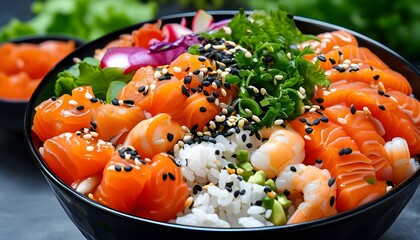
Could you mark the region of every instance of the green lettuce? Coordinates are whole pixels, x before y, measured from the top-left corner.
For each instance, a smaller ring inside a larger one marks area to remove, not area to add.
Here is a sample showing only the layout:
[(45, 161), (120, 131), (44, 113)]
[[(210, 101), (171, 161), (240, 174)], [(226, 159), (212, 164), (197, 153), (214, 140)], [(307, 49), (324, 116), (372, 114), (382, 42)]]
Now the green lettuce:
[(37, 0), (32, 6), (32, 11), (35, 16), (26, 22), (23, 22), (16, 18), (12, 19), (4, 26), (0, 30), (0, 42), (7, 41), (11, 39), (30, 35), (51, 34), (58, 34), (76, 37), (89, 41), (97, 38), (107, 33), (142, 21), (149, 20), (155, 17), (157, 13), (157, 4), (153, 1), (146, 3), (135, 0), (121, 0), (117, 1), (111, 0), (75, 0), (71, 1), (65, 0)]
[(71, 94), (72, 89), (81, 86), (92, 86), (93, 93), (96, 97), (109, 103), (112, 99), (116, 97), (121, 89), (132, 79), (133, 73), (128, 74), (124, 74), (122, 69), (118, 68), (101, 68), (99, 60), (88, 57), (68, 69), (59, 73), (55, 86), (55, 95), (60, 96), (64, 94)]

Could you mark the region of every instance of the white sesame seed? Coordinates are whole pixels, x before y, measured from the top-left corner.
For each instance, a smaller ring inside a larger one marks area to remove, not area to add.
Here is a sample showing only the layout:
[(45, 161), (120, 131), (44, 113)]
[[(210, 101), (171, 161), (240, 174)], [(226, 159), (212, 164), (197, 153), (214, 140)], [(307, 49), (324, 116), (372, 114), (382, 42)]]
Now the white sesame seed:
[(274, 79), (280, 81), (284, 78), (283, 75), (282, 75), (278, 74), (280, 75), (276, 75), (275, 74)]
[(246, 108), (244, 110), (248, 115), (252, 115), (252, 111), (250, 109)]
[(384, 92), (386, 91), (385, 87), (383, 83), (384, 82), (379, 81), (377, 85), (378, 90), (380, 90)]
[(247, 58), (251, 58), (252, 56), (252, 54), (248, 51), (247, 51), (244, 56)]
[(166, 67), (162, 69), (161, 72), (162, 75), (166, 75), (168, 73), (168, 69)]
[(304, 135), (304, 139), (305, 139), (310, 141), (311, 139), (312, 138), (308, 135)]
[(162, 76), (160, 72), (159, 71), (155, 71), (154, 74), (154, 78), (158, 79), (158, 78)]
[(221, 88), (221, 93), (223, 97), (226, 97), (227, 95), (227, 93), (225, 89), (223, 88)]
[(94, 151), (94, 147), (92, 146), (87, 146), (86, 149), (86, 151), (90, 152)]
[(146, 158), (143, 160), (150, 163), (151, 161), (151, 159), (150, 158)]
[(261, 95), (263, 95), (263, 96), (267, 94), (267, 90), (265, 88), (261, 88), (260, 91)]
[(136, 157), (135, 159), (134, 157), (134, 161), (135, 165), (141, 166), (140, 165), (142, 164), (140, 160)]
[(210, 129), (214, 130), (215, 128), (216, 130), (216, 125), (214, 121), (210, 121), (209, 124)]
[(226, 116), (225, 115), (221, 115), (220, 117), (220, 115), (216, 115), (215, 118), (216, 121), (218, 122), (222, 122), (226, 120)]
[(317, 109), (312, 107), (309, 109), (310, 114), (311, 113), (317, 112), (316, 111)]
[(160, 145), (165, 143), (165, 140), (163, 139), (157, 139), (153, 141), (152, 144), (155, 145)]
[(347, 120), (344, 118), (338, 117), (337, 120), (340, 124), (347, 124)]
[(386, 188), (386, 192), (390, 192), (388, 191), (392, 190), (392, 186), (387, 186)]
[(261, 121), (259, 117), (255, 115), (252, 115), (252, 119), (257, 123), (259, 123)]
[(122, 100), (118, 100), (118, 104), (121, 105), (125, 104), (124, 103), (124, 101)]
[(75, 105), (73, 106), (78, 105), (78, 102), (74, 100), (70, 100), (67, 102), (71, 105)]
[(220, 101), (217, 97), (214, 102), (214, 103), (217, 107), (218, 105), (219, 107)]
[(90, 133), (92, 136), (93, 137), (98, 137), (98, 133), (96, 132), (92, 132), (94, 131), (90, 132)]
[(88, 140), (92, 139), (92, 135), (90, 134), (85, 134), (84, 136), (83, 134), (83, 139)]
[(363, 107), (363, 112), (366, 114), (371, 114), (371, 113), (368, 107), (364, 106), (366, 107)]
[(182, 125), (181, 128), (184, 132), (189, 132), (190, 131), (188, 127), (184, 125)]
[(288, 51), (287, 56), (291, 61), (292, 57), (292, 56), (290, 52), (289, 53)]
[(209, 49), (213, 46), (209, 43), (205, 45), (204, 48), (205, 51), (209, 50)]
[(274, 124), (278, 126), (284, 123), (284, 120), (282, 119), (278, 119), (274, 121)]
[(390, 96), (389, 98), (396, 103), (398, 103), (398, 101), (394, 96)]
[(306, 90), (302, 87), (300, 87), (299, 90), (300, 93), (305, 94), (306, 92)]
[(115, 171), (115, 165), (111, 165), (107, 167), (107, 171)]
[(303, 94), (299, 91), (297, 91), (297, 93), (300, 99), (305, 99), (306, 95)]

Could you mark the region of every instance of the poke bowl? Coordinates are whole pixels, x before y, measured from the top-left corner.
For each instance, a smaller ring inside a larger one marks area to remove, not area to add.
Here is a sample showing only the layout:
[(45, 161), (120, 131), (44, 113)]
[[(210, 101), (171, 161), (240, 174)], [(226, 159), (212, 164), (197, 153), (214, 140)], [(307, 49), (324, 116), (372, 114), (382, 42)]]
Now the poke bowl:
[[(1, 53), (1, 58), (7, 60), (0, 71), (2, 78), (2, 92), (0, 98), (0, 106), (1, 112), (0, 116), (1, 128), (5, 130), (22, 131), (23, 127), (23, 122), (26, 105), (32, 93), (37, 85), (50, 69), (52, 67), (73, 50), (82, 45), (85, 41), (72, 37), (53, 35), (38, 35), (13, 39), (7, 42), (0, 43)], [(32, 56), (44, 57), (42, 61), (33, 61)]]
[[(318, 36), (325, 32), (344, 31), (351, 34), (355, 38), (338, 37), (346, 42), (357, 41), (358, 47), (370, 50), (380, 62), (368, 62), (367, 71), (381, 71), (381, 65), (386, 65), (406, 78), (413, 91), (405, 84), (407, 92), (404, 96), (375, 82), (378, 74), (370, 75), (369, 84), (363, 83), (329, 84), (324, 71), (319, 75), (318, 88), (313, 85), (312, 102), (304, 102), (310, 90), (295, 86), (293, 105), (299, 108), (286, 115), (271, 117), (266, 98), (251, 98), (258, 95), (273, 95), (272, 89), (293, 72), (271, 70), (268, 85), (258, 86), (248, 85), (238, 93), (230, 90), (240, 89), (247, 82), (240, 80), (250, 69), (236, 69), (240, 60), (248, 64), (260, 63), (266, 66), (276, 61), (268, 55), (258, 59), (256, 54), (273, 54), (275, 46), (287, 50), (279, 61), (285, 63), (304, 64), (301, 52), (306, 51), (305, 44), (287, 46), (287, 37), (277, 37), (278, 45), (264, 45), (264, 50), (232, 47), (236, 42), (226, 41), (230, 46), (219, 47), (222, 34), (211, 42), (205, 42), (212, 37), (205, 34), (191, 40), (191, 29), (211, 29), (230, 35), (236, 30), (225, 25), (247, 20), (254, 12), (218, 11), (176, 14), (131, 26), (108, 34), (77, 49), (59, 63), (47, 74), (30, 99), (25, 116), (24, 128), (25, 138), (29, 151), (66, 213), (87, 239), (137, 239), (145, 235), (157, 238), (189, 238), (212, 239), (245, 236), (249, 238), (282, 236), (286, 239), (357, 239), (378, 239), (387, 231), (409, 201), (420, 184), (416, 145), (404, 141), (395, 143), (410, 149), (411, 155), (400, 164), (389, 163), (389, 169), (379, 173), (369, 159), (364, 161), (370, 165), (357, 172), (360, 190), (345, 190), (348, 174), (335, 170), (324, 171), (330, 163), (342, 158), (349, 160), (354, 155), (364, 159), (354, 139), (333, 149), (335, 155), (329, 155), (320, 136), (324, 130), (317, 126), (329, 126), (330, 131), (353, 136), (345, 127), (350, 126), (354, 116), (373, 119), (370, 125), (365, 122), (354, 126), (371, 126), (374, 132), (391, 132), (381, 116), (387, 110), (394, 110), (391, 115), (403, 120), (403, 114), (391, 107), (398, 102), (397, 95), (408, 99), (420, 94), (419, 72), (403, 58), (388, 48), (360, 34), (334, 25), (281, 12), (273, 17), (277, 21), (292, 21), (302, 33)], [(346, 54), (341, 47), (330, 46), (333, 55), (319, 53), (314, 44), (305, 61), (314, 61), (311, 71), (326, 63), (336, 73), (360, 72), (366, 64), (353, 58), (351, 63), (339, 57)], [(81, 72), (92, 62), (96, 72), (88, 76), (109, 76), (102, 70), (116, 71), (120, 81), (126, 73), (132, 73), (128, 82), (108, 83), (109, 89), (98, 93), (83, 85)], [(282, 142), (271, 150), (277, 159), (290, 150), (281, 140), (291, 131), (297, 147), (289, 164), (280, 169), (266, 168), (259, 160), (267, 158), (261, 147), (275, 141)], [(67, 103), (68, 116), (83, 112), (92, 114), (77, 122), (74, 131), (54, 132), (66, 124), (41, 126), (43, 122), (61, 122), (39, 114), (46, 109), (55, 109)], [(302, 192), (326, 189), (317, 205), (299, 192), (293, 196), (295, 187), (286, 187), (289, 178), (309, 169), (315, 176)], [(136, 108), (147, 109), (130, 130), (115, 132), (128, 117), (121, 117), (117, 113)], [(171, 66), (167, 59), (174, 59), (185, 53), (186, 47), (195, 53), (199, 68), (193, 69), (193, 64)], [(238, 62), (221, 60), (216, 65), (200, 65), (215, 56), (219, 49), (233, 49)], [(204, 147), (211, 149), (206, 152), (199, 151), (197, 161), (205, 159), (210, 167), (202, 173), (194, 171), (191, 150)], [(135, 34), (142, 31), (153, 33), (146, 43), (153, 44), (151, 48), (132, 47)], [(364, 98), (360, 106), (354, 98), (354, 92), (367, 99), (375, 93), (383, 101), (374, 108)], [(181, 105), (197, 93), (203, 93), (204, 99), (194, 111), (187, 105)], [(355, 100), (346, 106), (346, 97), (338, 97), (333, 107), (326, 105), (338, 91), (344, 91)], [(221, 65), (225, 83), (209, 79), (208, 72), (216, 72)], [(116, 117), (105, 132), (100, 118), (109, 115)], [(323, 212), (306, 213), (299, 207), (306, 202)], [(388, 157), (393, 156), (393, 146), (385, 147), (386, 143), (395, 144), (393, 135), (382, 147)], [(187, 33), (182, 37), (166, 40), (159, 39), (165, 31), (169, 34)], [(196, 120), (197, 116), (211, 112), (205, 124), (200, 125)], [(151, 98), (160, 89), (170, 101), (162, 103), (160, 97)], [(93, 173), (86, 172), (102, 159), (107, 160)], [(333, 117), (326, 115), (341, 112), (341, 108), (346, 109), (346, 117)], [(349, 87), (362, 84), (368, 93), (359, 92)], [(157, 148), (163, 142), (174, 142), (170, 149)], [(181, 85), (173, 76), (186, 71)], [(201, 83), (194, 89), (189, 84), (201, 76)], [(74, 165), (74, 159), (85, 159), (81, 168)], [(143, 56), (154, 53), (161, 54), (156, 60)], [(161, 80), (173, 85), (165, 91)], [(252, 132), (252, 124), (266, 131)], [(217, 49), (214, 55), (205, 54), (209, 48)], [(105, 105), (112, 109), (108, 112), (97, 110)], [(227, 151), (233, 143), (242, 148)], [(212, 106), (216, 101), (220, 109), (212, 112)], [(244, 200), (251, 193), (258, 197), (251, 200)], [(153, 139), (155, 129), (164, 132)], [(384, 83), (387, 69), (379, 75)], [(124, 177), (137, 172), (135, 180)], [(134, 78), (138, 81), (153, 81), (146, 84), (136, 84)], [(265, 109), (264, 115), (257, 116), (258, 109)], [(407, 166), (408, 171), (400, 171), (399, 165)], [(315, 40), (310, 37), (303, 42), (310, 44)], [(250, 36), (257, 28), (245, 30)], [(273, 31), (268, 23), (263, 31)], [(266, 120), (274, 126), (261, 126)], [(229, 140), (220, 146), (219, 138)], [(67, 84), (63, 76), (74, 80)], [(331, 86), (338, 87), (336, 91), (328, 91)], [(212, 135), (213, 129), (222, 135)], [(107, 140), (95, 139), (105, 135)], [(181, 47), (185, 50), (174, 55)], [(128, 93), (130, 85), (134, 95)], [(140, 96), (141, 100), (128, 97)], [(157, 71), (148, 65), (155, 65)], [(285, 119), (295, 113), (293, 118)]]

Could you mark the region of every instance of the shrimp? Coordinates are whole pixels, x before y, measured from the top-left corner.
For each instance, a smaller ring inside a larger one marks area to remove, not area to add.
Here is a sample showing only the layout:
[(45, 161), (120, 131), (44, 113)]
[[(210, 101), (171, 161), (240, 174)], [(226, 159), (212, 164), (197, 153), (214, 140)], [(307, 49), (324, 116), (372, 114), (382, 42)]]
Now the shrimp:
[(394, 180), (396, 185), (413, 175), (415, 171), (419, 168), (419, 163), (414, 161), (414, 158), (410, 158), (410, 153), (408, 145), (405, 139), (400, 137), (395, 137), (390, 141), (386, 142), (384, 146), (387, 153), (389, 157), (394, 174)]
[(254, 167), (259, 170), (263, 170), (268, 178), (272, 178), (278, 175), (278, 174), (286, 165), (301, 163), (305, 157), (305, 152), (304, 148), (305, 144), (303, 138), (294, 130), (290, 127), (283, 128), (281, 127), (275, 127), (268, 129), (264, 129), (261, 133), (264, 138), (269, 137), (268, 141), (262, 144), (257, 150), (252, 153), (250, 160)]
[(303, 201), (299, 203), (294, 212), (288, 220), (287, 224), (298, 223), (317, 219), (333, 215), (337, 213), (335, 203), (337, 188), (334, 177), (332, 179), (330, 172), (325, 169), (321, 169), (311, 165), (299, 164), (295, 164), (285, 168), (281, 171), (275, 182), (276, 184), (277, 191), (286, 195), (291, 199), (299, 199), (303, 193)]

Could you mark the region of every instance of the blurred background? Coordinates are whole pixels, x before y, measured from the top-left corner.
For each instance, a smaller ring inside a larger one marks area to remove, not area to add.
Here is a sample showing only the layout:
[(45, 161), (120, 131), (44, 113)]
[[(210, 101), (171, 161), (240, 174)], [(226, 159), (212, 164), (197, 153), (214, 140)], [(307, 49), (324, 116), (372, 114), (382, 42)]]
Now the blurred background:
[(418, 43), (420, 39), (420, 1), (406, 0), (377, 0), (373, 1), (359, 0), (266, 0), (262, 1), (248, 0), (211, 0), (207, 1), (193, 0), (121, 0), (117, 1), (111, 0), (20, 0), (19, 5), (10, 10), (9, 1), (0, 1), (0, 41), (28, 34), (43, 33), (61, 33), (75, 35), (86, 40), (92, 40), (110, 31), (142, 21), (177, 12), (194, 11), (198, 9), (214, 10), (227, 9), (237, 10), (242, 7), (247, 10), (256, 9), (276, 9), (280, 5), (295, 15), (317, 19), (345, 27), (363, 34), (376, 40), (389, 47), (410, 61), (420, 63), (420, 47)]

